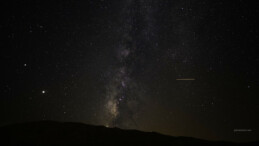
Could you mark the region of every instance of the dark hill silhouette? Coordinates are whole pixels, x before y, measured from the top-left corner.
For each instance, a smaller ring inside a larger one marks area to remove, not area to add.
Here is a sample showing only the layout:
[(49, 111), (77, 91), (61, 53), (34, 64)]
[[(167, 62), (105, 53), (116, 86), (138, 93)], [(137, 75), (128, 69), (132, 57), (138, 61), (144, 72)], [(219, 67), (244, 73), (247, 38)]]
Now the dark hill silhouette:
[(258, 145), (258, 142), (250, 143), (238, 143), (209, 141), (187, 137), (176, 137), (168, 136), (152, 132), (144, 132), (133, 130), (124, 130), (117, 128), (108, 128), (101, 126), (93, 126), (84, 124), (76, 123), (65, 123), (49, 121), (44, 121), (40, 122), (34, 122), (17, 124), (6, 126), (0, 128), (0, 132), (1, 140), (0, 145), (38, 145), (101, 145), (160, 145), (171, 145), (175, 146), (182, 145)]

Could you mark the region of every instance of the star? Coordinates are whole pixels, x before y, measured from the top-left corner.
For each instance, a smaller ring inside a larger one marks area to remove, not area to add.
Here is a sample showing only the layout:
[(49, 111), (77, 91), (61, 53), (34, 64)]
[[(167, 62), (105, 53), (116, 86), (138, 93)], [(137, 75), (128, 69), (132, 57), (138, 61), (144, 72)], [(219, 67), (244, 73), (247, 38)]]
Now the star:
[(44, 94), (47, 92), (44, 90), (43, 89), (41, 93)]

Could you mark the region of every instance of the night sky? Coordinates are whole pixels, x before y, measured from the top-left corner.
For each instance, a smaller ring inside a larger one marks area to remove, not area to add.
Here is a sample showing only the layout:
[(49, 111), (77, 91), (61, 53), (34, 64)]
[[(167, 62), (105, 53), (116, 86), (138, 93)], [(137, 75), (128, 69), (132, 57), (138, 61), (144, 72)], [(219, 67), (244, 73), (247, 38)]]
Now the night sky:
[(78, 122), (89, 124), (157, 132), (174, 136), (187, 136), (213, 140), (244, 141), (258, 140), (259, 134), (259, 59), (257, 51), (259, 46), (259, 35), (258, 22), (259, 10), (258, 5), (244, 0), (141, 0), (99, 0), (71, 1), (66, 0), (54, 1), (34, 1), (1, 2), (1, 20), (0, 24), (1, 38), (0, 46), (1, 50), (0, 113), (0, 126), (14, 123), (30, 121), (48, 120)]

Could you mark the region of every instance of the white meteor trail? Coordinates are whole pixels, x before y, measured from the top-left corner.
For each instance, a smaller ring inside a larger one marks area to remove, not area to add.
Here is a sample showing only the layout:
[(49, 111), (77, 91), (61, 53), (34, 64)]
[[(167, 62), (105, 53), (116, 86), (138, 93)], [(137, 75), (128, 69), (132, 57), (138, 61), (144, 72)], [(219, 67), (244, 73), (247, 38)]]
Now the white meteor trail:
[(182, 81), (192, 81), (196, 79), (194, 78), (179, 78), (181, 79), (177, 79), (175, 80)]

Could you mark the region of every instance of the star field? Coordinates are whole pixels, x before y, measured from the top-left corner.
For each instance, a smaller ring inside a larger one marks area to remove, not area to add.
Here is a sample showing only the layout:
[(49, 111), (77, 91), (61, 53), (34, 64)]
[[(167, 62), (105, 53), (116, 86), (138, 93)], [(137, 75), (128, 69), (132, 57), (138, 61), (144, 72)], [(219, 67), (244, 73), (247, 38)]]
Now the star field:
[(146, 131), (153, 131), (174, 136), (187, 136), (213, 140), (242, 141), (258, 140), (259, 82), (258, 74), (259, 58), (257, 53), (259, 34), (257, 18), (259, 13), (257, 5), (243, 0), (233, 1), (163, 0), (98, 0), (76, 1), (65, 0), (58, 2), (32, 1), (3, 2), (2, 19), (0, 24), (1, 36), (1, 67), (2, 79), (0, 83), (0, 126), (13, 123), (30, 121), (45, 120), (68, 121)]

